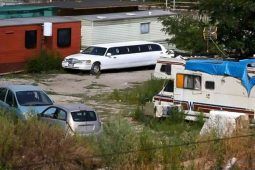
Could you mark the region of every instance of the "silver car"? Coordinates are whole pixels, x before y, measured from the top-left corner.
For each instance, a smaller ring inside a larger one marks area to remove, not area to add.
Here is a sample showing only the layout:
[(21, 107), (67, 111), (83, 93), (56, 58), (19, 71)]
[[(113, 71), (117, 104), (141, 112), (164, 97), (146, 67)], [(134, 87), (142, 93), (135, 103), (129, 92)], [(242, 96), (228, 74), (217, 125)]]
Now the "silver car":
[(82, 134), (80, 135), (87, 134), (99, 134), (102, 130), (102, 124), (100, 119), (96, 112), (85, 105), (80, 103), (78, 104), (58, 105), (56, 104), (47, 108), (40, 114), (39, 115), (40, 119), (50, 124), (51, 125), (58, 125), (65, 129), (68, 133), (75, 134)]
[(0, 108), (3, 109), (10, 110), (14, 111), (17, 115), (19, 117), (24, 119), (25, 118), (30, 114), (35, 114), (40, 113), (49, 106), (54, 104), (53, 103), (53, 102), (49, 97), (39, 86), (29, 85), (23, 85), (8, 84), (4, 85), (0, 85)]

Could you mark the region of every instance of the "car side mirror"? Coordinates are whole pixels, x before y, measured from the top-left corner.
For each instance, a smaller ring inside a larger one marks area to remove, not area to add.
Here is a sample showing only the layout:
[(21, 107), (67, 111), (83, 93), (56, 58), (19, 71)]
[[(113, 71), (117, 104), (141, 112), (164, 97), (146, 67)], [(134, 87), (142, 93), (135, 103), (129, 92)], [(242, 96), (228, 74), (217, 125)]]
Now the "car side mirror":
[(111, 53), (107, 53), (106, 55), (107, 57), (111, 57), (113, 55)]

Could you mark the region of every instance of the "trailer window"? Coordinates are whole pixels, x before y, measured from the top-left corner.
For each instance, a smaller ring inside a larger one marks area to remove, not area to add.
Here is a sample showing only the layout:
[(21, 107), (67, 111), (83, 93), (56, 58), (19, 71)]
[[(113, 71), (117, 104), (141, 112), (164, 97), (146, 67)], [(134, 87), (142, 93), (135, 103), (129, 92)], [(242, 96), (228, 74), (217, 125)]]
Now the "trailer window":
[(162, 65), (160, 69), (160, 71), (166, 73), (167, 75), (171, 75), (171, 65), (167, 64), (166, 65)]
[(191, 89), (200, 90), (201, 88), (201, 78), (200, 76), (192, 75), (181, 74), (177, 74), (176, 81), (177, 88)]
[(149, 22), (147, 23), (141, 23), (140, 26), (140, 33), (143, 34), (148, 34), (150, 30), (150, 23)]
[(58, 29), (57, 43), (58, 47), (69, 47), (71, 44), (71, 28), (60, 28), (62, 29)]
[(174, 90), (174, 82), (171, 80), (169, 80), (164, 88), (164, 91), (167, 92), (173, 92)]
[(215, 89), (215, 83), (212, 81), (206, 81), (205, 84), (205, 88), (208, 89), (212, 90)]
[(35, 30), (28, 30), (30, 31), (25, 31), (25, 48), (30, 49), (36, 48), (37, 44), (37, 31)]

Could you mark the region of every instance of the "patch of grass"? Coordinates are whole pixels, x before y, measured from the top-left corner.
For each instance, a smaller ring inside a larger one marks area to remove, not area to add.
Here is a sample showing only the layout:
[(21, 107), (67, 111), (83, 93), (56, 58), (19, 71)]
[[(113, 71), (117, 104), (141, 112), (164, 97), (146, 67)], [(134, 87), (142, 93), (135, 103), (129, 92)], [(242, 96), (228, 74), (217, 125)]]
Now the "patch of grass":
[(140, 85), (136, 85), (132, 88), (128, 88), (123, 90), (119, 90), (115, 89), (108, 97), (108, 99), (114, 100), (126, 103), (128, 104), (143, 105), (148, 101), (152, 100), (152, 97), (156, 94), (161, 90), (163, 86), (164, 80), (162, 80), (151, 78), (151, 80), (146, 81)]
[(93, 83), (89, 85), (83, 88), (87, 89), (99, 89), (103, 87), (108, 87), (108, 86), (101, 84)]

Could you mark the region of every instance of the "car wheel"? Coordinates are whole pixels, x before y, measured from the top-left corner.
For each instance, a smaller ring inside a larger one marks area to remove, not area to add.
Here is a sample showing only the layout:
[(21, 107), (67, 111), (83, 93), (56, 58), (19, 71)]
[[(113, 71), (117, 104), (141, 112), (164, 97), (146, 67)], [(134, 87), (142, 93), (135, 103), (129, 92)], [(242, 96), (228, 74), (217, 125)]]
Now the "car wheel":
[(95, 75), (100, 74), (101, 68), (100, 67), (100, 63), (96, 62), (95, 64), (94, 62), (91, 68), (91, 74)]

